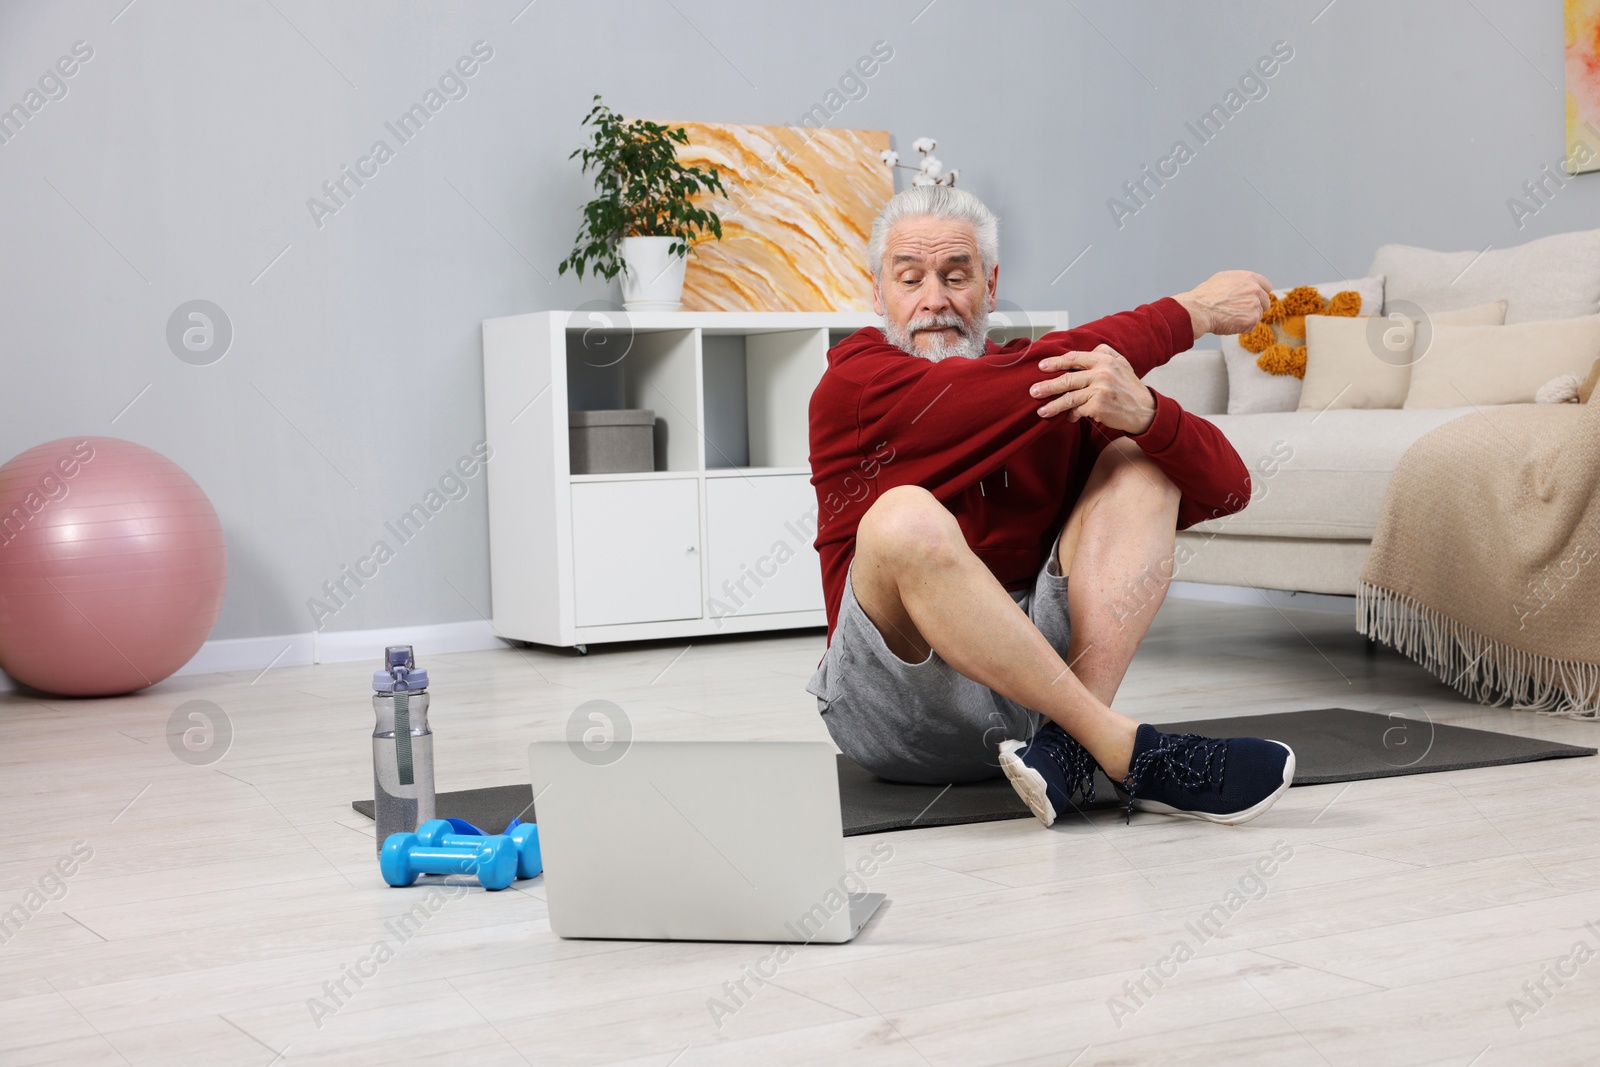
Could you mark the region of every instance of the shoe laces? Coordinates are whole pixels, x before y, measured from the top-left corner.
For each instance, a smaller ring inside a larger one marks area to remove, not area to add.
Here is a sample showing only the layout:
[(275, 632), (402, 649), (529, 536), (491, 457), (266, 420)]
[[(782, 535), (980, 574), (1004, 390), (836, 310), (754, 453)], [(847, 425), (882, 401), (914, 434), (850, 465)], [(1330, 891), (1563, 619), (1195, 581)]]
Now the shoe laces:
[(1093, 758), (1082, 745), (1054, 723), (1047, 723), (1035, 736), (1033, 744), (1042, 744), (1044, 750), (1061, 770), (1067, 781), (1069, 799), (1073, 792), (1081, 792), (1084, 804), (1092, 804), (1095, 799), (1094, 771), (1097, 765)]
[(1227, 740), (1206, 737), (1198, 734), (1171, 734), (1158, 732), (1158, 740), (1134, 759), (1121, 785), (1127, 794), (1126, 817), (1131, 823), (1132, 803), (1139, 789), (1155, 775), (1165, 776), (1183, 788), (1197, 790), (1223, 782), (1227, 748)]

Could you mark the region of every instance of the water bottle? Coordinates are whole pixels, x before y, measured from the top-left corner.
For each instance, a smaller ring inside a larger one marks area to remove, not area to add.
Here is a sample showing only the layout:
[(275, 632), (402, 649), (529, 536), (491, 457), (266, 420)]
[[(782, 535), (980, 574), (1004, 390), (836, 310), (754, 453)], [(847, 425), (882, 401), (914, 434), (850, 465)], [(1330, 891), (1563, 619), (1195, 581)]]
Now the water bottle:
[(388, 646), (385, 651), (385, 669), (373, 673), (375, 725), (373, 736), (374, 797), (377, 851), (381, 855), (384, 842), (392, 833), (413, 832), (423, 823), (435, 818), (435, 803), (432, 734), (426, 717), (429, 703), (427, 670), (415, 668), (412, 646)]

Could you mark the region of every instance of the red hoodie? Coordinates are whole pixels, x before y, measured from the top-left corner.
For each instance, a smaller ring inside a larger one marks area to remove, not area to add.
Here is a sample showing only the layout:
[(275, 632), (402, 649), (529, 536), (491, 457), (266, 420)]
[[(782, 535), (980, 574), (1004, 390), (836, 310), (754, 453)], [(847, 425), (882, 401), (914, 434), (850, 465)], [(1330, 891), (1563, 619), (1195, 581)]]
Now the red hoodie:
[(1132, 436), (1181, 492), (1178, 528), (1240, 510), (1250, 499), (1249, 471), (1219, 429), (1157, 393), (1155, 419), (1143, 435), (1130, 435), (1085, 419), (1041, 418), (1028, 389), (1054, 376), (1038, 369), (1039, 359), (1107, 344), (1126, 358), (1140, 377), (1193, 345), (1190, 313), (1170, 297), (1075, 328), (989, 348), (979, 359), (952, 357), (936, 362), (908, 354), (886, 341), (879, 328), (863, 328), (833, 347), (809, 408), (812, 481), (818, 497), (817, 535), (831, 641), (860, 519), (881, 492), (907, 483), (927, 489), (954, 514), (972, 550), (1008, 590), (1031, 584), (1082, 489), (1102, 447), (1119, 437)]

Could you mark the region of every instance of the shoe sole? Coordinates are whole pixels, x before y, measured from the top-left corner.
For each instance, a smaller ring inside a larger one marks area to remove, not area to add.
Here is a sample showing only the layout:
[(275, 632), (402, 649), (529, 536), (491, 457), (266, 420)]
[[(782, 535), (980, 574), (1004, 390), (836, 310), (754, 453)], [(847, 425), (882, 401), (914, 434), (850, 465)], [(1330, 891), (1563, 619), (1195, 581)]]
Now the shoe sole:
[(1009, 740), (1001, 743), (999, 758), (1001, 768), (1017, 793), (1046, 829), (1052, 826), (1057, 814), (1047, 795), (1047, 786), (1042, 776), (1024, 763), (1015, 753), (1024, 743), (1017, 740)]
[(1284, 770), (1284, 780), (1274, 792), (1250, 808), (1235, 813), (1217, 814), (1180, 809), (1158, 802), (1135, 799), (1132, 806), (1137, 810), (1228, 825), (1235, 825), (1249, 821), (1268, 810), (1291, 785), (1296, 767), (1295, 755), (1289, 746), (1274, 740), (1270, 743), (1280, 744), (1288, 754)]

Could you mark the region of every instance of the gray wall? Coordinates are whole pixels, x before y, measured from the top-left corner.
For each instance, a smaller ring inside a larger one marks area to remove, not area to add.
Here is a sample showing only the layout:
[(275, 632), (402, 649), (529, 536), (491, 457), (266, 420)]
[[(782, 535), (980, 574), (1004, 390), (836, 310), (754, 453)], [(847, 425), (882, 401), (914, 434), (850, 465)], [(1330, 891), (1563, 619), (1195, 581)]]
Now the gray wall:
[[(306, 604), (483, 437), (479, 319), (606, 297), (608, 286), (558, 277), (588, 185), (568, 156), (593, 93), (627, 114), (769, 124), (794, 123), (878, 39), (895, 54), (831, 125), (890, 130), (903, 153), (923, 134), (1003, 218), (1002, 296), (1023, 307), (1066, 308), (1080, 321), (1186, 287), (1217, 268), (1251, 266), (1288, 285), (1362, 273), (1377, 245), (1391, 240), (1447, 248), (1499, 247), (1600, 221), (1600, 174), (1579, 178), (1518, 229), (1505, 202), (1564, 153), (1560, 0), (1354, 0), (1206, 5), (1079, 0), (1076, 4), (826, 0), (782, 5), (703, 0), (516, 0), (463, 4), (128, 0), (44, 4), (11, 0), (0, 6), (0, 107), (16, 102), (80, 39), (94, 54), (0, 151), (4, 416), (0, 421), (0, 459), (57, 436), (104, 433), (146, 443), (181, 464), (211, 496), (227, 531), (231, 582), (215, 638), (310, 630)], [(325, 626), (332, 630), (473, 619), (490, 608), (483, 475)], [(388, 133), (385, 128), (481, 39), (494, 57), (334, 215), (315, 225), (305, 201)], [(219, 304), (236, 332), (225, 358), (204, 367), (179, 361), (165, 339), (169, 315), (193, 298)], [(1295, 54), (1206, 146), (1185, 129), (1280, 39)], [(1197, 154), (1119, 229), (1106, 202), (1182, 137)]]

